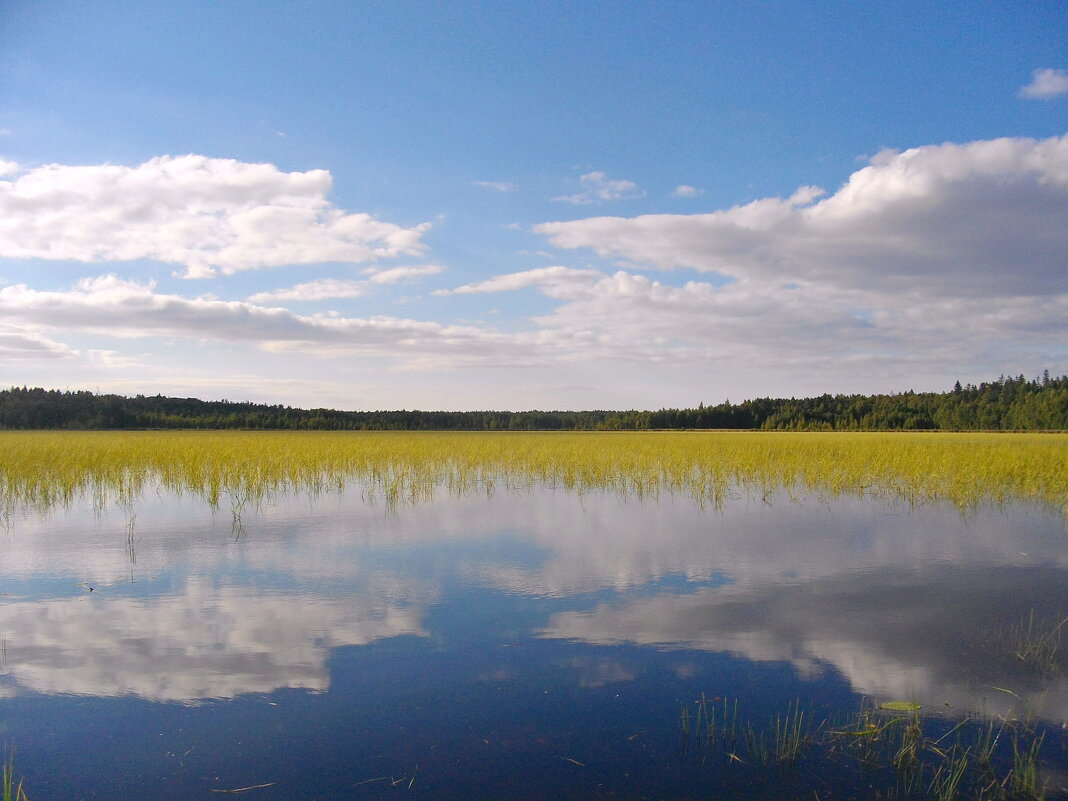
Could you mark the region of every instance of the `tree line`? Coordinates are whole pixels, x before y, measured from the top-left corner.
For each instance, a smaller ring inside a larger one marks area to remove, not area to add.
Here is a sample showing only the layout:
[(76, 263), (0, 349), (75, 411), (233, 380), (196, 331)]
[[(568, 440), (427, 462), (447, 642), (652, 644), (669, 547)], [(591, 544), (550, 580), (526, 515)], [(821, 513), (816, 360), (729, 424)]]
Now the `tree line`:
[(1068, 376), (1052, 377), (1047, 372), (1039, 378), (1003, 377), (976, 385), (957, 384), (948, 392), (863, 395), (824, 395), (806, 398), (761, 398), (686, 409), (557, 411), (342, 411), (331, 409), (301, 409), (288, 406), (138, 395), (134, 396), (16, 387), (0, 391), (0, 429), (222, 429), (285, 430), (562, 430), (733, 429), (816, 431), (977, 430), (1068, 430)]

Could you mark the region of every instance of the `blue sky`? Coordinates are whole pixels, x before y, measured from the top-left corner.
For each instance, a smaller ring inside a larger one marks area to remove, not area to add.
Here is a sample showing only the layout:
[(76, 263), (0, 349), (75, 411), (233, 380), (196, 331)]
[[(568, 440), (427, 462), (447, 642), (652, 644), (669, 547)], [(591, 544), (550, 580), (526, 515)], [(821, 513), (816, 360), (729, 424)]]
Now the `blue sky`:
[(0, 384), (187, 395), (345, 408), (655, 408), (758, 396), (938, 389), (1006, 374), (1068, 373), (1068, 10), (1059, 3), (195, 2), (9, 2), (0, 7)]

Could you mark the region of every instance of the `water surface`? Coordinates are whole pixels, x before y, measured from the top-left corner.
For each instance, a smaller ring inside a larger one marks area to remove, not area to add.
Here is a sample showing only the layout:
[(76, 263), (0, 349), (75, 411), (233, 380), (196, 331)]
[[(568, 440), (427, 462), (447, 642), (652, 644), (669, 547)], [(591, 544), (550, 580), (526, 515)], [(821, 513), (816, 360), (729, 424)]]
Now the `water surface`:
[(243, 794), (253, 799), (432, 798), (681, 798), (751, 796), (755, 785), (771, 796), (873, 797), (848, 767), (837, 774), (802, 763), (789, 775), (721, 758), (683, 731), (680, 713), (702, 697), (728, 699), (760, 726), (799, 700), (811, 718), (844, 720), (866, 704), (914, 700), (935, 728), (965, 719), (1022, 720), (1048, 736), (1042, 746), (1043, 775), (1054, 798), (1063, 791), (1068, 682), (1057, 666), (1046, 669), (1017, 657), (1022, 624), (1050, 629), (1068, 614), (1068, 540), (1063, 516), (1039, 505), (985, 505), (964, 513), (947, 504), (912, 505), (868, 498), (733, 492), (718, 510), (668, 495), (645, 499), (537, 488), (528, 491), (437, 495), (430, 501), (384, 509), (354, 485), (315, 498), (278, 496), (236, 519), (224, 506), (215, 512), (196, 498), (149, 492), (129, 509), (94, 510), (89, 503), (47, 513), (18, 512), (0, 533), (0, 739), (15, 748), (15, 763), (31, 798), (143, 799), (218, 798), (212, 791), (267, 785)]

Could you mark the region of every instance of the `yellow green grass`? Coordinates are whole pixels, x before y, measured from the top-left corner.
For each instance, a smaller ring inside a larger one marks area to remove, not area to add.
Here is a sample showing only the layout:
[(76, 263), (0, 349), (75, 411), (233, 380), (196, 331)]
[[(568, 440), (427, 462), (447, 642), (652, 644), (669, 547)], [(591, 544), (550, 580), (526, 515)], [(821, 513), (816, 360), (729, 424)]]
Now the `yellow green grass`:
[(970, 509), (983, 502), (1034, 501), (1062, 508), (1068, 498), (1068, 434), (955, 434), (736, 432), (532, 433), (376, 432), (0, 432), (0, 511), (53, 508), (87, 498), (101, 507), (132, 504), (148, 488), (196, 495), (213, 504), (228, 503), (238, 508), (278, 493), (329, 491), (357, 482), (390, 503), (425, 498), (440, 488), (454, 493), (549, 486), (577, 492), (605, 491), (643, 498), (669, 492), (716, 505), (735, 492), (767, 497), (779, 491), (871, 495), (914, 502), (945, 501)]

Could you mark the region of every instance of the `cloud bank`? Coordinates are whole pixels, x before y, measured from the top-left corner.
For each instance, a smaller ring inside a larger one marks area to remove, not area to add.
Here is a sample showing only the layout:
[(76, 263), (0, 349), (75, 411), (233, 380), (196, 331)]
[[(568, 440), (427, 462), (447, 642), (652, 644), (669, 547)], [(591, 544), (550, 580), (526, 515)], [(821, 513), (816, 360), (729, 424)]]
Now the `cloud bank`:
[(179, 266), (187, 278), (202, 278), (263, 267), (328, 262), (366, 263), (402, 255), (417, 255), (425, 248), (420, 239), (430, 224), (405, 227), (379, 220), (367, 213), (350, 213), (334, 207), (326, 198), (332, 182), (328, 171), (284, 172), (273, 165), (189, 155), (156, 157), (136, 167), (112, 165), (74, 166), (51, 164), (20, 172), (11, 162), (0, 163), (0, 173), (15, 177), (0, 182), (0, 257), (103, 262), (149, 259)]
[(769, 198), (724, 210), (692, 215), (660, 214), (630, 218), (602, 217), (539, 224), (533, 229), (563, 249), (588, 248), (606, 258), (622, 258), (661, 269), (688, 268), (742, 279), (817, 282), (861, 290), (904, 291), (919, 287), (957, 296), (998, 294), (1007, 296), (1042, 295), (1066, 289), (1065, 259), (1068, 245), (1068, 136), (1043, 140), (1005, 138), (962, 145), (945, 144), (879, 154), (832, 195), (814, 203), (822, 191), (806, 186), (789, 198)]

